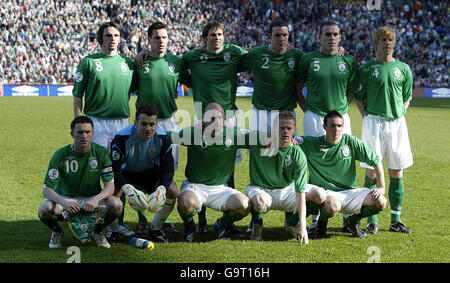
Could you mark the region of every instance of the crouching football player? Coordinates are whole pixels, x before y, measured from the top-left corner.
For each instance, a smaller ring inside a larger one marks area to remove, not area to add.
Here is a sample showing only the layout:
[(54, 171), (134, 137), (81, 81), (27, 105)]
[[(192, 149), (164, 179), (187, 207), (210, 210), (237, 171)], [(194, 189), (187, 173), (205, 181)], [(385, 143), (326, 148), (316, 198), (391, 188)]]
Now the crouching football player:
[(247, 196), (250, 198), (252, 206), (252, 217), (253, 223), (251, 237), (252, 240), (262, 240), (263, 219), (263, 215), (270, 210), (279, 210), (287, 212), (291, 212), (285, 222), (285, 229), (298, 239), (303, 243), (308, 244), (308, 237), (306, 227), (307, 207), (307, 203), (314, 202), (320, 205), (325, 199), (325, 190), (314, 186), (307, 186), (307, 161), (305, 155), (299, 146), (292, 144), (292, 138), (296, 128), (296, 122), (295, 117), (288, 111), (280, 113), (276, 119), (274, 125), (278, 125), (279, 132), (272, 136), (279, 139), (278, 148), (274, 154), (263, 154), (261, 147), (255, 147), (250, 150), (250, 160), (249, 165), (250, 183), (246, 189)]
[[(310, 175), (310, 184), (326, 189), (326, 200), (320, 208), (320, 216), (316, 227), (310, 231), (309, 238), (325, 238), (328, 219), (340, 212), (344, 214), (352, 214), (346, 220), (354, 237), (365, 238), (365, 233), (360, 228), (360, 220), (365, 217), (375, 215), (381, 212), (386, 206), (384, 174), (382, 165), (377, 155), (359, 139), (351, 135), (343, 134), (344, 118), (336, 111), (332, 110), (325, 116), (323, 125), (326, 135), (318, 137), (300, 137), (296, 139), (306, 156)], [(356, 160), (367, 163), (374, 167), (377, 178), (377, 188), (371, 190), (367, 188), (356, 188)]]
[[(112, 166), (107, 149), (97, 144), (91, 142), (94, 132), (92, 120), (85, 116), (78, 116), (71, 123), (71, 135), (74, 140), (73, 144), (62, 147), (56, 151), (50, 161), (44, 183), (43, 192), (45, 199), (40, 206), (38, 214), (41, 221), (53, 231), (48, 248), (60, 248), (63, 231), (58, 222), (64, 220), (63, 212), (73, 215), (83, 212), (93, 212), (98, 209), (99, 221), (94, 225), (92, 236), (99, 247), (111, 248), (102, 232), (106, 226), (116, 219), (120, 214), (122, 209), (122, 203), (117, 197), (113, 196), (114, 190), (114, 176), (112, 170)], [(105, 184), (102, 190), (100, 180)]]
[[(131, 206), (139, 212), (139, 225), (147, 226), (147, 220), (143, 212), (147, 209), (155, 213), (148, 232), (155, 242), (169, 242), (162, 229), (164, 225), (175, 227), (170, 223), (165, 222), (173, 210), (178, 194), (178, 188), (173, 181), (174, 171), (174, 161), (172, 153), (172, 144), (164, 131), (157, 128), (157, 108), (151, 105), (144, 105), (137, 108), (134, 124), (123, 129), (116, 134), (111, 144), (111, 156), (116, 184), (116, 190), (119, 195), (123, 192)], [(111, 233), (110, 241), (117, 241), (117, 234)], [(118, 221), (123, 223), (123, 213)], [(150, 193), (150, 198), (146, 196), (144, 192)]]

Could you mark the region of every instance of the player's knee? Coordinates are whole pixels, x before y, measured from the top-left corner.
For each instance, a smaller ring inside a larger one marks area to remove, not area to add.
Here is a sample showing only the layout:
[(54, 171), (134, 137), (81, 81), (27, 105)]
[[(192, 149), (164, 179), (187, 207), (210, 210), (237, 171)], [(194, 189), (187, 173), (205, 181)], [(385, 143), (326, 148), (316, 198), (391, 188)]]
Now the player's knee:
[(54, 213), (54, 205), (51, 201), (47, 200), (45, 200), (41, 202), (39, 209), (38, 214), (40, 218), (47, 218), (51, 217)]
[(113, 214), (117, 216), (121, 214), (123, 207), (123, 205), (121, 201), (118, 197), (112, 196), (107, 199), (107, 208), (108, 212)]
[(233, 210), (242, 215), (247, 215), (250, 213), (251, 207), (250, 201), (248, 197), (241, 193), (237, 193), (237, 194), (232, 195), (227, 202), (227, 206), (228, 208)]
[(316, 203), (318, 204), (322, 204), (326, 199), (326, 194), (325, 190), (319, 187), (313, 187), (307, 194), (307, 201), (311, 201)]
[(255, 196), (251, 199), (251, 208), (255, 211), (261, 211), (266, 208), (267, 205), (262, 195), (260, 194), (259, 194)]
[(341, 208), (340, 203), (337, 199), (329, 199), (329, 198), (324, 202), (324, 206), (323, 206), (325, 210), (329, 215), (334, 216), (339, 213)]
[(167, 193), (166, 197), (170, 199), (176, 199), (178, 196), (178, 188), (175, 182), (172, 182), (169, 187), (167, 191)]
[(377, 209), (384, 210), (386, 208), (387, 204), (387, 200), (384, 196), (380, 196), (374, 203), (374, 205)]
[(197, 208), (198, 201), (193, 193), (189, 191), (186, 191), (178, 195), (178, 203), (180, 210), (184, 213), (186, 213), (193, 210), (193, 209)]

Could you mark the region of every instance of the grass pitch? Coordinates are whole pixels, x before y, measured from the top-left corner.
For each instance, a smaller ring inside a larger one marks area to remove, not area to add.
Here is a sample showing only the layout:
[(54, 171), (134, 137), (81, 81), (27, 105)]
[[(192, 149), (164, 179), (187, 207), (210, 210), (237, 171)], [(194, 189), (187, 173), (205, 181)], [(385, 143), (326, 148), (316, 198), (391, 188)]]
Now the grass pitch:
[[(315, 262), (341, 263), (380, 262), (384, 263), (403, 262), (450, 262), (449, 231), (449, 219), (446, 213), (449, 206), (449, 187), (446, 181), (450, 171), (450, 125), (450, 99), (413, 99), (406, 116), (415, 164), (405, 171), (405, 197), (402, 220), (413, 232), (410, 236), (388, 232), (390, 206), (379, 216), (380, 230), (378, 235), (369, 235), (364, 239), (352, 238), (341, 232), (342, 216), (331, 218), (328, 225), (328, 238), (321, 240), (310, 240), (310, 245), (301, 245), (283, 230), (284, 213), (272, 210), (264, 216), (263, 242), (249, 241), (249, 234), (235, 235), (231, 241), (217, 240), (213, 225), (221, 213), (208, 209), (209, 234), (195, 237), (195, 242), (187, 244), (180, 242), (181, 235), (169, 235), (170, 244), (157, 244), (154, 250), (140, 250), (129, 245), (125, 240), (108, 250), (97, 248), (94, 242), (81, 245), (67, 228), (66, 224), (62, 223), (65, 233), (60, 250), (47, 249), (51, 231), (39, 221), (37, 214), (39, 204), (43, 200), (42, 185), (49, 160), (56, 149), (72, 142), (69, 125), (73, 117), (71, 97), (0, 97), (0, 208), (0, 262), (33, 262), (64, 263), (71, 260), (72, 254), (68, 248), (74, 246), (80, 248), (80, 262), (134, 262), (187, 263), (199, 262), (230, 263), (292, 263)], [(235, 180), (237, 189), (244, 192), (248, 180), (248, 156), (244, 154), (243, 162), (237, 165)], [(360, 138), (362, 119), (353, 102), (349, 110), (354, 135)], [(184, 169), (186, 162), (186, 149), (181, 146), (179, 170), (175, 173), (175, 181), (179, 187), (184, 179)], [(137, 213), (126, 205), (125, 223), (133, 229), (137, 226)], [(177, 98), (178, 107), (193, 112), (192, 97)], [(252, 108), (249, 98), (240, 98), (237, 102), (239, 108), (245, 111)], [(169, 219), (182, 231), (183, 224), (175, 209)], [(241, 230), (245, 231), (250, 220), (249, 216), (236, 223)], [(304, 132), (301, 127), (303, 114), (297, 109), (298, 133)], [(364, 180), (364, 170), (358, 167), (358, 184), (362, 187)], [(133, 96), (130, 102), (133, 115), (135, 98)], [(151, 221), (152, 215), (147, 212), (147, 218)], [(363, 219), (362, 227), (367, 223)]]

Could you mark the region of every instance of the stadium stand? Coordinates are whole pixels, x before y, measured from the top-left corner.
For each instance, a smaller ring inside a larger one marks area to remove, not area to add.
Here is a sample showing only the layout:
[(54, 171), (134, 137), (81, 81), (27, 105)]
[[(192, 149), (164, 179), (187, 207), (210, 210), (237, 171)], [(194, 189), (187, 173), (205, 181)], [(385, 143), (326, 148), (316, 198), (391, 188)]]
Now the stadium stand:
[[(294, 46), (308, 52), (318, 48), (317, 28), (322, 19), (334, 20), (340, 23), (343, 34), (342, 44), (349, 54), (354, 55), (361, 64), (373, 56), (373, 48), (372, 35), (375, 29), (382, 25), (388, 24), (394, 27), (397, 33), (397, 44), (394, 56), (410, 65), (414, 75), (415, 86), (441, 87), (450, 85), (449, 62), (450, 55), (449, 28), (450, 17), (448, 1), (384, 0), (380, 11), (367, 9), (366, 1), (332, 1), (246, 0), (211, 1), (185, 0), (161, 0), (157, 1), (119, 0), (102, 1), (92, 0), (55, 1), (51, 0), (8, 0), (0, 2), (0, 83), (68, 83), (73, 82), (75, 71), (80, 59), (97, 50), (96, 31), (99, 23), (111, 20), (117, 21), (122, 25), (124, 42), (121, 47), (122, 54), (132, 57), (147, 45), (146, 29), (151, 23), (157, 20), (165, 22), (170, 28), (170, 53), (180, 54), (192, 48), (203, 46), (200, 38), (201, 30), (205, 22), (213, 19), (221, 21), (226, 25), (228, 40), (247, 49), (268, 42), (267, 28), (271, 20), (278, 18), (286, 20), (290, 23), (292, 32), (291, 41)], [(251, 84), (251, 76), (243, 73), (240, 79), (240, 84)]]

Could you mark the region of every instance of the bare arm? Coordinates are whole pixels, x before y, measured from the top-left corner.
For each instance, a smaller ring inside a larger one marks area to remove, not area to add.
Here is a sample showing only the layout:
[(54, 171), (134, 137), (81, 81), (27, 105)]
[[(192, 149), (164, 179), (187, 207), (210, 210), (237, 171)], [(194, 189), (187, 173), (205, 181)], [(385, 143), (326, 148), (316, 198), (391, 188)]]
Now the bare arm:
[(381, 160), (375, 168), (374, 166), (374, 170), (377, 181), (377, 188), (370, 191), (374, 199), (378, 199), (380, 196), (384, 195), (385, 191), (385, 185), (384, 172), (382, 164)]
[(69, 200), (65, 199), (59, 195), (58, 194), (54, 189), (46, 187), (44, 187), (43, 190), (43, 196), (47, 199), (55, 203), (59, 204), (63, 206), (63, 210), (72, 213), (72, 214), (77, 213), (80, 211), (79, 203), (75, 200)]
[(304, 96), (303, 95), (302, 91), (305, 85), (305, 83), (296, 83), (296, 87), (295, 89), (297, 96), (297, 100), (299, 107), (303, 110), (301, 111), (305, 112), (307, 111), (306, 106), (306, 100)]
[(353, 99), (355, 95), (355, 93), (347, 93), (347, 99), (349, 105)]
[(77, 117), (82, 115), (82, 110), (83, 104), (82, 97), (75, 97), (74, 95), (73, 100), (73, 105), (74, 117)]
[(113, 195), (115, 190), (114, 185), (114, 181), (109, 181), (111, 182), (106, 182), (104, 183), (104, 187), (100, 192), (100, 193), (94, 196), (84, 203), (83, 209), (87, 211), (94, 211), (94, 209), (98, 207), (98, 203), (102, 200), (107, 198)]
[(411, 100), (409, 100), (405, 102), (404, 103), (405, 110), (407, 110), (410, 104)]
[(299, 242), (302, 243), (308, 244), (309, 242), (308, 236), (306, 228), (306, 194), (307, 193), (304, 192), (300, 193), (296, 193), (296, 198), (297, 210), (299, 213), (299, 226), (297, 232), (297, 239), (301, 241)]

